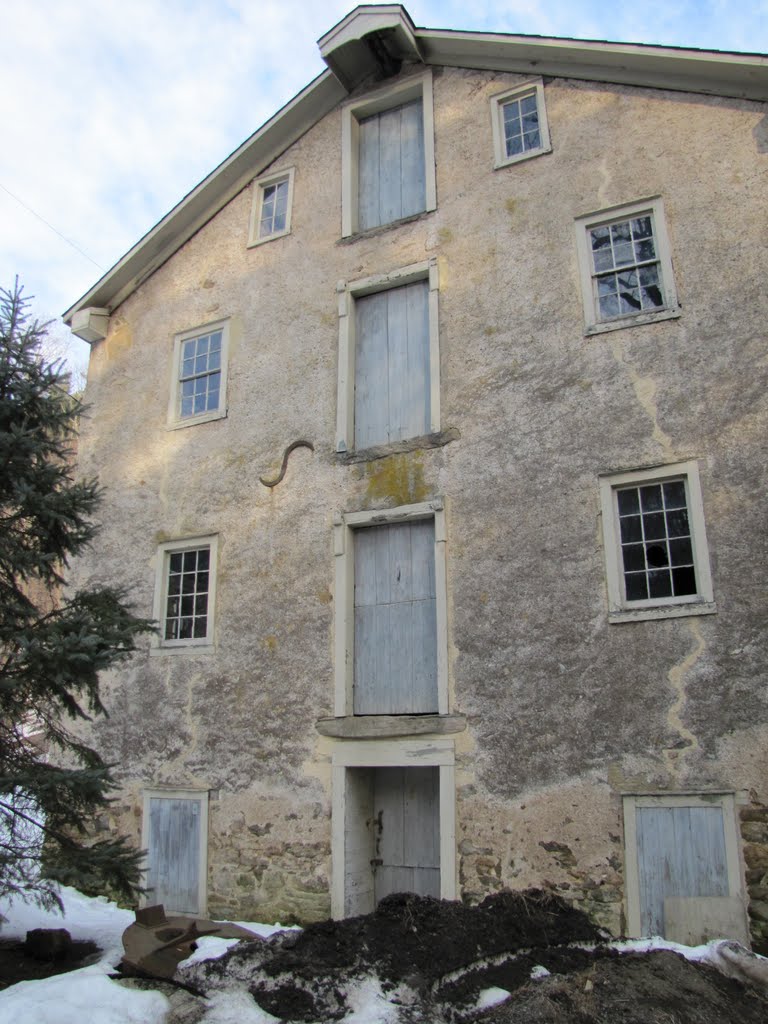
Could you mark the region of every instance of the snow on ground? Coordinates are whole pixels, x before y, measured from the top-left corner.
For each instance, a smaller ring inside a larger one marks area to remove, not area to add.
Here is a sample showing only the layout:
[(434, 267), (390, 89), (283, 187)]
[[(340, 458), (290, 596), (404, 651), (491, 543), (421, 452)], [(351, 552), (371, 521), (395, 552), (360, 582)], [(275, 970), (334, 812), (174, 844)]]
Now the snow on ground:
[(477, 1011), (489, 1008), (503, 1002), (510, 994), (509, 990), (493, 986), (482, 990), (479, 994), (476, 1006)]
[(116, 964), (122, 954), (122, 933), (134, 920), (133, 912), (122, 909), (104, 897), (90, 898), (69, 887), (61, 887), (60, 896), (64, 905), (64, 917), (57, 910), (47, 911), (31, 903), (25, 903), (18, 899), (0, 909), (7, 920), (0, 925), (0, 937), (24, 939), (27, 931), (37, 928), (66, 928), (74, 940), (92, 940), (104, 951), (104, 959), (109, 958), (111, 964)]
[[(164, 1024), (169, 1003), (161, 992), (126, 989), (108, 977), (122, 954), (122, 931), (134, 921), (134, 915), (102, 897), (92, 899), (64, 886), (60, 891), (65, 911), (63, 916), (17, 900), (2, 909), (6, 919), (0, 927), (0, 938), (23, 938), (31, 928), (67, 928), (74, 939), (95, 941), (103, 951), (102, 959), (90, 966), (40, 981), (22, 982), (0, 992), (0, 1024)], [(235, 986), (211, 996), (202, 1024), (275, 1024), (276, 1019), (258, 1007), (246, 990)], [(357, 984), (348, 994), (351, 1010), (343, 1024), (393, 1024), (397, 1017), (397, 1007), (385, 996), (377, 979), (370, 976)], [(621, 953), (638, 953), (669, 949), (692, 961), (716, 963), (723, 939), (693, 948), (656, 938), (609, 943)], [(235, 942), (210, 936), (201, 939), (198, 951), (184, 963), (219, 957)], [(477, 1008), (486, 1008), (506, 997), (507, 993), (500, 989), (487, 989), (482, 992)], [(283, 929), (278, 925), (236, 922), (265, 937)], [(531, 977), (542, 977), (549, 973), (539, 966), (531, 972)]]
[(0, 993), (0, 1024), (110, 1024), (163, 1024), (169, 1004), (165, 996), (158, 992), (127, 989), (110, 980), (106, 975), (112, 966), (102, 963), (38, 981), (21, 982)]
[[(104, 953), (98, 963), (44, 980), (21, 982), (0, 992), (0, 1024), (159, 1024), (164, 1024), (169, 1003), (161, 992), (127, 989), (108, 977), (122, 956), (122, 932), (135, 920), (133, 912), (122, 909), (104, 897), (90, 898), (69, 887), (61, 887), (60, 894), (64, 907), (64, 915), (18, 900), (1, 908), (5, 919), (0, 926), (0, 938), (24, 938), (27, 931), (37, 928), (66, 928), (75, 940), (93, 940)], [(258, 1008), (247, 992), (233, 990), (220, 993), (210, 1002), (203, 1024), (271, 1024), (275, 1019)], [(221, 956), (234, 941), (207, 937), (202, 940), (199, 960)], [(264, 937), (284, 929), (280, 926), (247, 922), (236, 922)], [(357, 1024), (367, 1024), (361, 1019)]]

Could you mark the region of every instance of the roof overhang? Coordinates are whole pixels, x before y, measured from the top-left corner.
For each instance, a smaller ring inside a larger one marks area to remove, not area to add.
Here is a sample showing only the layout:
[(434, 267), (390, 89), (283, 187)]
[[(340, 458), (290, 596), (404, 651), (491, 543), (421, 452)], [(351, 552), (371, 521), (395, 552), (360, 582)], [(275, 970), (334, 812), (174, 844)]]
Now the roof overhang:
[(320, 119), (334, 108), (347, 93), (330, 71), (325, 71), (270, 119), (225, 160), (160, 221), (78, 301), (64, 313), (63, 319), (75, 331), (73, 317), (78, 311), (91, 307), (112, 311), (121, 303), (247, 185)]
[(328, 68), (250, 137), (156, 225), (63, 316), (77, 334), (74, 318), (78, 312), (92, 308), (100, 316), (114, 309), (283, 152), (363, 82), (393, 76), (404, 62), (561, 77), (763, 101), (768, 99), (768, 56), (756, 54), (739, 54), (635, 44), (416, 28), (406, 10), (399, 3), (358, 6), (319, 40), (320, 53)]

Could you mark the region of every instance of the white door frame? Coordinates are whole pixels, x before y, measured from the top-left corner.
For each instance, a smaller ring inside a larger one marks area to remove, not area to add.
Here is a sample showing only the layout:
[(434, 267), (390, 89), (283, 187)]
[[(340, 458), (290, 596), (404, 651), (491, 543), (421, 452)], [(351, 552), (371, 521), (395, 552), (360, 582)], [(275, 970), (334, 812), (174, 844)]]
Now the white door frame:
[[(150, 801), (154, 798), (196, 800), (200, 806), (200, 813), (198, 875), (198, 914), (193, 916), (207, 917), (207, 870), (209, 789), (183, 789), (159, 787), (143, 790), (142, 849), (148, 853), (150, 847), (151, 833)], [(144, 907), (156, 901), (151, 896), (143, 893), (140, 899), (140, 906)], [(148, 874), (148, 865), (145, 865), (142, 875), (142, 886), (146, 885)], [(182, 913), (169, 908), (165, 908), (175, 913)]]
[(455, 748), (453, 740), (439, 738), (423, 740), (392, 740), (339, 741), (334, 747), (332, 763), (332, 915), (336, 920), (345, 917), (345, 860), (346, 774), (348, 768), (407, 767), (439, 767), (440, 873), (440, 894), (442, 899), (455, 899), (457, 895), (456, 846)]
[(629, 937), (642, 938), (640, 886), (637, 839), (637, 824), (636, 811), (638, 807), (704, 807), (719, 806), (722, 810), (729, 895), (739, 898), (744, 906), (746, 936), (749, 935), (737, 833), (737, 819), (734, 793), (720, 792), (629, 794), (623, 795), (624, 842), (625, 856), (625, 892), (627, 915), (627, 932)]

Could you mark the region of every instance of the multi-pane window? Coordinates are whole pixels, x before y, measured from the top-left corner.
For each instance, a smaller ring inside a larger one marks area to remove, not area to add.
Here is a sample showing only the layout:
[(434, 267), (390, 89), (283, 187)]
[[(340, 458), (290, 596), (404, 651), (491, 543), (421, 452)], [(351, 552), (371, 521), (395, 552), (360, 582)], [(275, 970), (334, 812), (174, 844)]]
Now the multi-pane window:
[(220, 404), (223, 331), (220, 329), (182, 341), (179, 370), (179, 388), (180, 418), (184, 419), (218, 410)]
[(506, 91), (491, 98), (492, 118), (496, 167), (504, 166), (551, 150), (544, 100), (543, 84), (540, 79)]
[(600, 479), (602, 515), (608, 588), (610, 621), (678, 615), (704, 614), (715, 611), (698, 470), (695, 460), (665, 467), (610, 475)]
[(168, 641), (202, 639), (207, 638), (210, 583), (210, 547), (166, 553), (167, 569), (166, 602), (164, 617), (164, 639)]
[(685, 596), (697, 593), (693, 547), (684, 480), (673, 480), (636, 487), (620, 488), (616, 493), (619, 521), (626, 601)]
[(531, 150), (540, 149), (541, 141), (536, 93), (532, 93), (515, 100), (502, 104), (505, 147), (507, 156), (515, 156)]
[(159, 548), (156, 570), (156, 585), (153, 617), (158, 623), (158, 639), (155, 646), (170, 648), (192, 645), (206, 645), (212, 643), (215, 594), (215, 576), (218, 538), (214, 535), (162, 543)]
[(294, 168), (289, 168), (257, 179), (254, 183), (254, 193), (248, 246), (252, 247), (290, 233), (291, 227), (291, 214), (294, 174)]
[(661, 199), (655, 198), (578, 218), (576, 224), (587, 333), (592, 333), (679, 315), (670, 254)]
[(172, 386), (168, 414), (168, 424), (171, 430), (226, 416), (226, 387), (227, 371), (228, 321), (224, 320), (186, 331), (175, 337)]
[(654, 235), (652, 215), (648, 214), (637, 218), (624, 220), (590, 229), (589, 234), (595, 301), (599, 320), (605, 320), (661, 308), (664, 304), (658, 254)]
[(260, 238), (284, 231), (287, 218), (288, 194), (288, 180), (282, 180), (265, 188), (263, 192), (259, 232)]

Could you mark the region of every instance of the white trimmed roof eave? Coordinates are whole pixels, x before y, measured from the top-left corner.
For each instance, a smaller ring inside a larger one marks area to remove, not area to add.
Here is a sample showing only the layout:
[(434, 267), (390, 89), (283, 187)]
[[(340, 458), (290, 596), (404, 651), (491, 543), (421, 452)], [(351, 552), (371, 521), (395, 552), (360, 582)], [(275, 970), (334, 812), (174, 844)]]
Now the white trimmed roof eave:
[(121, 303), (233, 198), (295, 141), (336, 106), (347, 93), (329, 71), (324, 71), (231, 154), (131, 248), (94, 286), (62, 315), (68, 326), (77, 312), (90, 307), (99, 307), (112, 311)]
[(68, 325), (79, 311), (94, 307), (101, 314), (116, 308), (250, 182), (365, 79), (390, 74), (393, 62), (399, 59), (433, 65), (530, 74), (667, 89), (757, 101), (768, 100), (768, 56), (757, 54), (734, 54), (702, 50), (528, 36), (415, 28), (405, 9), (396, 3), (357, 7), (321, 38), (318, 45), (328, 68), (242, 144), (176, 206), (63, 315)]
[(481, 33), (456, 32), (448, 30), (417, 30), (416, 36), (425, 60), (429, 64), (509, 72), (517, 72), (674, 90), (758, 101), (768, 100), (768, 57), (761, 54), (741, 54), (637, 44)]

